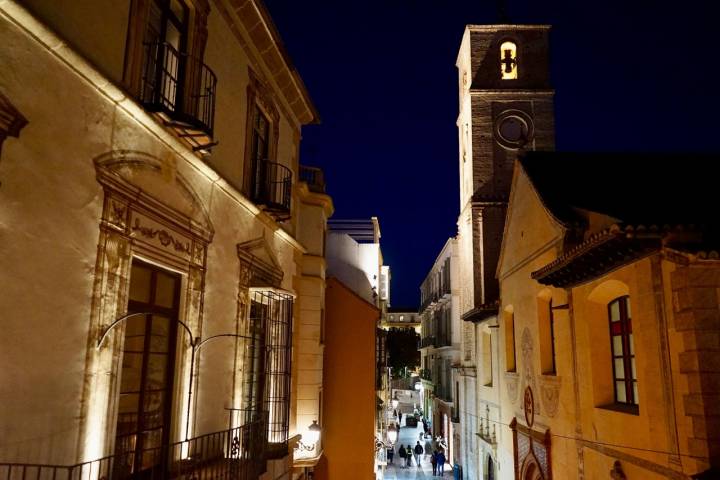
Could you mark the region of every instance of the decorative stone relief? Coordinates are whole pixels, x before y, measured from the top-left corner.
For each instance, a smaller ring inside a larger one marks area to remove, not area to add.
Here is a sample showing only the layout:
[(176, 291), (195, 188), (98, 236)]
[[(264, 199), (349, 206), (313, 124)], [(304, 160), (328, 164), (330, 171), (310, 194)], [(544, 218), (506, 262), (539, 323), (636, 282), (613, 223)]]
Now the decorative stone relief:
[(517, 374), (513, 373), (506, 373), (505, 378), (505, 382), (508, 394), (508, 397), (511, 403), (515, 403), (517, 398), (519, 381)]
[(190, 254), (190, 241), (182, 241), (176, 238), (164, 228), (154, 228), (150, 226), (143, 226), (139, 217), (135, 216), (133, 219), (134, 222), (131, 228), (132, 233), (138, 233), (148, 239), (157, 239), (161, 246), (166, 247), (171, 246), (178, 253), (189, 256)]
[[(532, 335), (527, 327), (522, 330), (521, 339), (522, 371), (520, 381), (520, 388), (524, 391), (529, 386), (533, 391), (537, 391), (533, 366), (533, 339)], [(538, 403), (535, 403), (535, 413), (540, 415), (541, 411)]]
[(554, 417), (557, 413), (559, 405), (559, 395), (561, 383), (560, 377), (544, 375), (540, 377), (540, 395), (541, 401), (545, 414), (549, 417)]
[(22, 129), (27, 125), (28, 121), (14, 106), (7, 97), (0, 93), (0, 152), (1, 154), (2, 145), (4, 141), (8, 136), (18, 138)]

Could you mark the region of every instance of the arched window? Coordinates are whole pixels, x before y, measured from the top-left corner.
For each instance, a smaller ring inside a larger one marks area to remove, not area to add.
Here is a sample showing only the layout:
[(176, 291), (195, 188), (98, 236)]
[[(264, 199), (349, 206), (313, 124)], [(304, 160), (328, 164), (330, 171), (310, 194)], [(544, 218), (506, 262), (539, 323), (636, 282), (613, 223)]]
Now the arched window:
[(630, 405), (638, 405), (638, 390), (632, 327), (630, 302), (628, 296), (623, 296), (615, 299), (608, 304), (608, 311), (613, 371), (613, 379), (615, 395), (615, 402)]
[(518, 79), (517, 47), (517, 45), (511, 41), (504, 41), (500, 47), (500, 65), (501, 77), (503, 80)]

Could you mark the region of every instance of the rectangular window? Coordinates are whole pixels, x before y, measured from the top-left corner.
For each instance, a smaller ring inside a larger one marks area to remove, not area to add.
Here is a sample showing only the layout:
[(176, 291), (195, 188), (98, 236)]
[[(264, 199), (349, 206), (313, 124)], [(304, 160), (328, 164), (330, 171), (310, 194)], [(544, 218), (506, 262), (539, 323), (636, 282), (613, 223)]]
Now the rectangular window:
[(556, 360), (555, 337), (555, 319), (553, 307), (551, 299), (549, 306), (549, 316), (550, 338), (551, 351), (552, 371), (551, 369), (552, 374), (556, 374)]
[(492, 361), (492, 350), (491, 333), (487, 332), (482, 332), (482, 371), (483, 385), (491, 388), (493, 384)]
[(267, 290), (254, 290), (251, 295), (249, 330), (250, 341), (246, 344), (243, 379), (243, 409), (245, 422), (251, 422), (262, 418), (267, 414), (268, 422), (267, 439), (269, 443), (269, 458), (280, 458), (287, 454), (287, 445), (289, 425), (292, 325), (293, 298), (289, 295)]
[(631, 315), (629, 297), (625, 296), (613, 300), (608, 306), (609, 323), (611, 344), (611, 353), (613, 372), (613, 380), (615, 395), (615, 402), (630, 405), (638, 405), (637, 376), (635, 361)]
[(512, 311), (504, 311), (504, 320), (505, 326), (504, 330), (505, 336), (506, 366), (506, 370), (509, 372), (516, 372), (516, 359), (515, 338), (514, 315)]
[(154, 266), (134, 260), (131, 269), (128, 312), (142, 314), (127, 318), (125, 325), (116, 434), (116, 453), (120, 455), (128, 473), (148, 472), (158, 466), (159, 459), (158, 450), (169, 443), (170, 438), (173, 383), (175, 375), (175, 359), (180, 291), (180, 276), (160, 269)]

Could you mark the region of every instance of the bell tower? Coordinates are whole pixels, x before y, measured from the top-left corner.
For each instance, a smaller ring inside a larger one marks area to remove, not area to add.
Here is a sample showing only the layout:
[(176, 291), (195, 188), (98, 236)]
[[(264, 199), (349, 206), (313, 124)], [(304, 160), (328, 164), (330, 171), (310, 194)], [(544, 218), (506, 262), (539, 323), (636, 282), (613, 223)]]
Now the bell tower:
[(463, 320), (481, 321), (497, 312), (499, 289), (495, 275), (502, 237), (514, 162), (519, 152), (526, 150), (554, 150), (553, 90), (549, 78), (549, 25), (518, 25), (504, 24), (499, 25), (468, 25), (465, 30), (456, 65), (459, 73), (459, 113), (457, 124), (459, 131), (461, 212), (458, 224), (461, 241), (461, 256), (466, 269), (463, 280)]

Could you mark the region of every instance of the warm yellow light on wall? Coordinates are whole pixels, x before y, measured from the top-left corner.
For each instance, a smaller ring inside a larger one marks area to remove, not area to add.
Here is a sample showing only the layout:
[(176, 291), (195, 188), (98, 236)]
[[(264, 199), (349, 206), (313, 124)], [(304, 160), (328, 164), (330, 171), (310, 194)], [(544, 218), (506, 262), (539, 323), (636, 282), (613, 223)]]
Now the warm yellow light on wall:
[(504, 41), (500, 47), (500, 63), (501, 77), (503, 80), (516, 79), (518, 78), (517, 51), (517, 47), (515, 43), (510, 41)]

